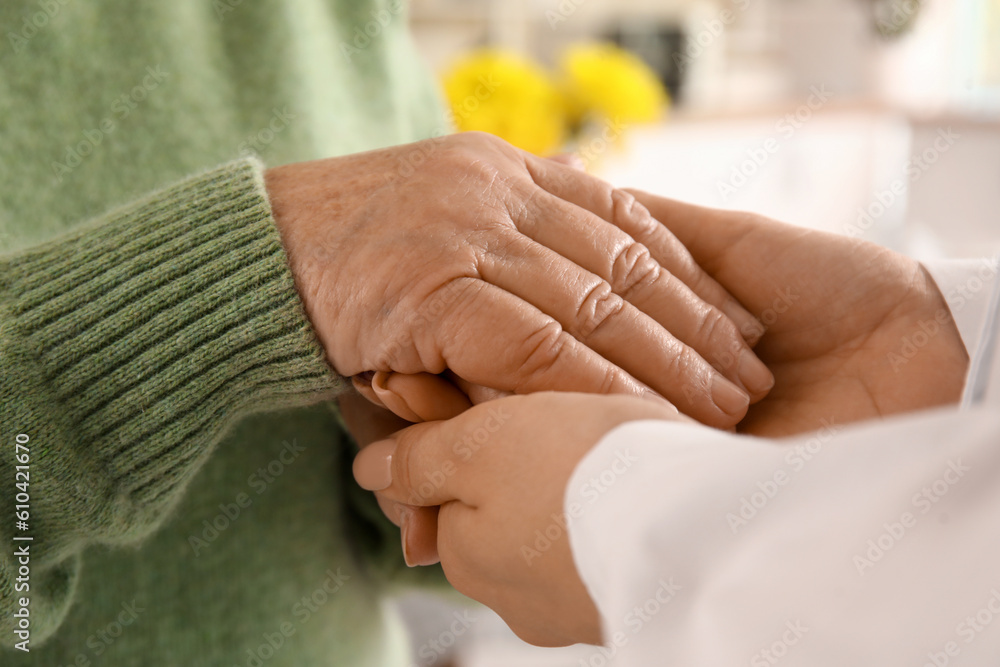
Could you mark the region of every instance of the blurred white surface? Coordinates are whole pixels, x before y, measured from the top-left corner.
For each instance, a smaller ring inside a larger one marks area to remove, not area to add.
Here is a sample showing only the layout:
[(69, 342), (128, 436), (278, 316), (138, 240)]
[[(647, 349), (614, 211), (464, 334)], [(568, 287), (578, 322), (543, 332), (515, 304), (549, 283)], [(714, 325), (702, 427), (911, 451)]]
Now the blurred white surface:
[(781, 220), (830, 232), (855, 235), (910, 254), (961, 257), (1000, 252), (1000, 124), (953, 118), (914, 120), (899, 112), (814, 110), (805, 104), (787, 111), (749, 118), (678, 122), (630, 130), (621, 146), (610, 146), (593, 160), (593, 172), (622, 187), (634, 187), (707, 206), (754, 211)]

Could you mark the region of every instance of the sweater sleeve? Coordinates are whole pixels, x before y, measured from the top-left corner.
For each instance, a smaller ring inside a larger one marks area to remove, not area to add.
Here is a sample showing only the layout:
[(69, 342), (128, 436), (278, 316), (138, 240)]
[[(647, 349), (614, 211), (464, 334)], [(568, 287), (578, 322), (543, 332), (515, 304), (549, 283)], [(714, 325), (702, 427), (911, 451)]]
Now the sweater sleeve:
[[(28, 598), (33, 644), (52, 634), (64, 616), (73, 595), (81, 550), (90, 543), (111, 545), (135, 543), (154, 531), (230, 425), (250, 411), (286, 408), (331, 399), (343, 384), (326, 360), (300, 302), (264, 189), (261, 164), (243, 159), (190, 178), (87, 223), (46, 244), (0, 259), (0, 506), (5, 515), (0, 525), (0, 635), (14, 637), (21, 598)], [(15, 505), (26, 505), (25, 524), (15, 523)], [(30, 590), (24, 586), (24, 561), (29, 560)]]

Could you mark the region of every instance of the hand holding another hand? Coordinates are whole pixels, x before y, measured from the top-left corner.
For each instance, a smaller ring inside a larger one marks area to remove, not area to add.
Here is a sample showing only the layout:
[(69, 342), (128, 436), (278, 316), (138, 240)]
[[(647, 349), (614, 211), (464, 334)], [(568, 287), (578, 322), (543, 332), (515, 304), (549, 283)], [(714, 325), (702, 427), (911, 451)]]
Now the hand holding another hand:
[[(274, 168), (265, 175), (273, 210), (306, 311), (335, 369), (346, 377), (371, 370), (439, 374), (448, 369), (466, 381), (514, 393), (555, 390), (644, 395), (652, 390), (703, 423), (728, 429), (742, 418), (750, 401), (765, 395), (774, 379), (749, 348), (759, 332), (752, 316), (698, 267), (684, 247), (630, 195), (565, 165), (532, 156), (488, 135), (473, 132), (360, 154)], [(418, 161), (420, 166), (405, 178), (398, 173), (400, 165)]]
[[(777, 383), (767, 397), (752, 406), (738, 428), (741, 432), (776, 437), (821, 429), (825, 421), (841, 424), (958, 402), (970, 361), (947, 304), (929, 275), (916, 260), (868, 242), (780, 223), (755, 214), (708, 209), (633, 190), (638, 200), (683, 242), (697, 262), (759, 318), (767, 329), (755, 350), (773, 372)], [(903, 356), (904, 341), (927, 337), (927, 342), (915, 354)]]
[(355, 476), (363, 487), (376, 491), (392, 505), (382, 505), (390, 511), (404, 505), (441, 506), (436, 518), (438, 552), (446, 575), (457, 590), (495, 609), (521, 638), (533, 644), (553, 646), (582, 642), (599, 643), (601, 639), (598, 614), (577, 573), (567, 536), (563, 533), (544, 554), (530, 554), (538, 530), (544, 533), (557, 516), (563, 516), (566, 485), (579, 460), (610, 430), (624, 422), (642, 419), (685, 420), (666, 406), (632, 397), (543, 392), (527, 396), (512, 396), (480, 404), (447, 421), (416, 424), (361, 452), (355, 463)]

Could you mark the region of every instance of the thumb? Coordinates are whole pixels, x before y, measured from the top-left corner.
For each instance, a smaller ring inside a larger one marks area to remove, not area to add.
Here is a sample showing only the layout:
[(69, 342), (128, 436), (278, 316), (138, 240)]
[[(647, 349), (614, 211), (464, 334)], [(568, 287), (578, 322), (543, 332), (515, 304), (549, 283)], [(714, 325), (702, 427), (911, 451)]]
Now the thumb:
[(378, 491), (388, 500), (415, 506), (433, 506), (465, 498), (464, 464), (454, 453), (452, 434), (462, 427), (456, 423), (465, 421), (465, 414), (451, 420), (416, 424), (399, 432), (389, 439), (377, 442), (362, 450), (354, 460), (353, 471), (355, 479), (362, 488), (372, 491)]

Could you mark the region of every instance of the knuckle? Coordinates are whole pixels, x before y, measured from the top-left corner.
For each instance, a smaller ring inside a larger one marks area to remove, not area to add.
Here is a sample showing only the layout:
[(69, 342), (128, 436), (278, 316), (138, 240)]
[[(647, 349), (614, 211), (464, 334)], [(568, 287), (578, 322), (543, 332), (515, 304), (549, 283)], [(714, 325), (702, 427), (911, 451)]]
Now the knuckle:
[(678, 346), (681, 348), (669, 357), (667, 372), (675, 384), (674, 398), (684, 398), (679, 402), (684, 403), (687, 411), (693, 410), (700, 404), (709, 399), (711, 387), (711, 374), (705, 372), (706, 364), (697, 352), (685, 346)]
[(675, 349), (673, 354), (668, 354), (666, 358), (666, 363), (665, 372), (667, 377), (674, 378), (675, 381), (681, 381), (688, 385), (691, 367), (691, 361), (689, 353), (685, 348)]
[(524, 388), (526, 381), (540, 375), (545, 376), (557, 365), (565, 353), (568, 335), (556, 321), (552, 320), (524, 340), (520, 357), (519, 372), (518, 377), (522, 378), (515, 388), (515, 393), (521, 392)]
[(618, 374), (614, 367), (609, 367), (604, 372), (604, 376), (598, 386), (598, 393), (605, 394), (619, 393), (621, 386), (619, 379)]
[(707, 337), (703, 339), (712, 349), (710, 359), (716, 367), (729, 368), (736, 366), (743, 346), (743, 338), (737, 326), (724, 314), (715, 307), (710, 307), (709, 311), (703, 321), (702, 329)]
[(417, 441), (404, 436), (397, 442), (392, 458), (392, 473), (394, 485), (408, 494), (408, 500), (419, 500), (420, 492), (412, 486), (413, 477), (411, 467), (413, 460), (413, 451)]
[(477, 146), (484, 146), (495, 147), (503, 145), (505, 142), (495, 135), (491, 133), (479, 130), (472, 130), (463, 132), (457, 135), (461, 140), (470, 145)]
[(501, 176), (499, 166), (488, 156), (478, 153), (474, 153), (466, 156), (460, 167), (463, 171), (463, 177), (472, 180), (485, 193), (493, 192)]
[(633, 233), (639, 235), (652, 234), (659, 225), (652, 217), (648, 210), (630, 193), (620, 189), (613, 189), (610, 194), (611, 200), (612, 220), (618, 225), (628, 229)]
[(627, 299), (640, 288), (651, 285), (660, 279), (662, 268), (653, 258), (647, 247), (634, 241), (630, 241), (619, 250), (614, 258), (611, 274), (611, 284), (615, 292)]
[(705, 309), (700, 313), (695, 334), (697, 340), (706, 343), (715, 340), (718, 335), (723, 317), (720, 312), (710, 307)]
[(580, 340), (585, 342), (589, 339), (604, 325), (620, 314), (625, 307), (626, 302), (616, 293), (608, 282), (602, 280), (595, 285), (584, 297), (577, 307), (571, 332)]
[(716, 330), (719, 337), (718, 342), (721, 344), (742, 346), (743, 338), (738, 326), (731, 319), (715, 306), (709, 306), (713, 312), (713, 317), (717, 318)]
[(716, 284), (693, 260), (685, 257), (679, 264), (678, 270), (682, 273), (682, 279), (692, 291), (699, 295), (711, 296), (719, 289)]

